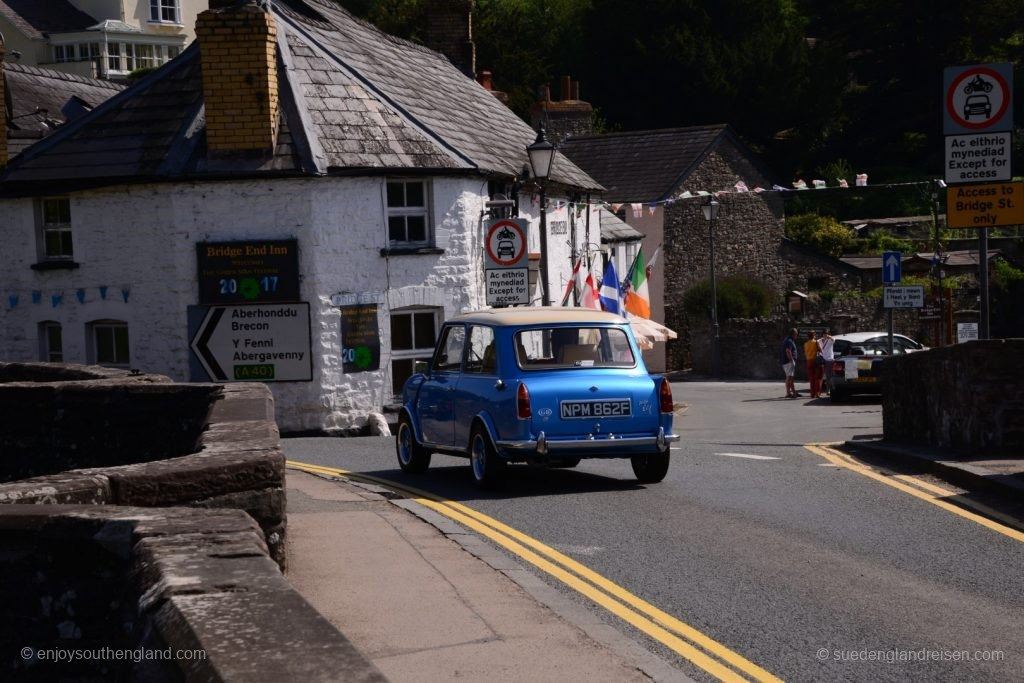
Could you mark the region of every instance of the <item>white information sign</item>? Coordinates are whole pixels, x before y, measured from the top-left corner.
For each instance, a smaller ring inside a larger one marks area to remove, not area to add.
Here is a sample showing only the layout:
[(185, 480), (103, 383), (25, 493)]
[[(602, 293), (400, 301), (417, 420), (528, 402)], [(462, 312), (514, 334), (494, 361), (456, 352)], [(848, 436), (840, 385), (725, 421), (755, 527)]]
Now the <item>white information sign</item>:
[(893, 286), (884, 288), (883, 302), (885, 308), (922, 308), (924, 305), (924, 287), (921, 285), (908, 285), (906, 286)]
[(311, 342), (309, 320), (309, 303), (302, 302), (291, 304), (269, 304), (209, 307), (204, 318), (191, 342), (191, 347), (211, 380), (216, 382), (239, 381), (312, 381)]
[(984, 181), (1011, 180), (1011, 159), (1012, 137), (1011, 132), (992, 132), (966, 135), (953, 135), (945, 137), (945, 183), (956, 184)]
[(486, 280), (486, 301), (489, 306), (503, 306), (529, 303), (528, 268), (508, 268), (502, 269), (490, 268), (485, 270)]
[(957, 343), (962, 343), (978, 339), (978, 323), (974, 322), (970, 322), (968, 323), (957, 323)]

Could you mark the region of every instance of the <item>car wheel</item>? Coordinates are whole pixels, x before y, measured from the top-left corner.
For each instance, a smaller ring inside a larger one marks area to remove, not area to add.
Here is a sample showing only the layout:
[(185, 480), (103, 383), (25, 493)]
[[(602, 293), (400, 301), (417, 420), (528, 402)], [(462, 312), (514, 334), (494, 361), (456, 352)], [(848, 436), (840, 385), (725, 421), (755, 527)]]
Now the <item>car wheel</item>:
[(399, 465), (403, 471), (413, 473), (421, 473), (427, 470), (431, 459), (431, 453), (416, 439), (411, 420), (404, 412), (399, 419), (396, 440), (396, 452)]
[(506, 462), (498, 456), (485, 429), (479, 424), (473, 428), (470, 439), (470, 451), (471, 469), (474, 480), (480, 488), (491, 488), (501, 479), (506, 467)]
[(846, 399), (847, 396), (845, 392), (833, 387), (830, 392), (830, 403), (838, 403)]
[(633, 456), (631, 459), (632, 468), (636, 477), (640, 483), (648, 484), (661, 482), (665, 477), (669, 468), (670, 452), (666, 450), (662, 452), (654, 454)]

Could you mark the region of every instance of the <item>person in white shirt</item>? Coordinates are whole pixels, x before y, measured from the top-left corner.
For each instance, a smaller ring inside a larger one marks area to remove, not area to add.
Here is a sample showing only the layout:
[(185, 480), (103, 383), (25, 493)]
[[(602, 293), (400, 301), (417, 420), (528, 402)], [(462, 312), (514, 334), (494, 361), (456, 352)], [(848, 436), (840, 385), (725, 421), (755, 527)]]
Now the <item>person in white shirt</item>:
[(824, 362), (823, 391), (829, 395), (830, 387), (830, 381), (833, 374), (834, 346), (834, 339), (830, 334), (830, 330), (826, 329), (817, 341)]

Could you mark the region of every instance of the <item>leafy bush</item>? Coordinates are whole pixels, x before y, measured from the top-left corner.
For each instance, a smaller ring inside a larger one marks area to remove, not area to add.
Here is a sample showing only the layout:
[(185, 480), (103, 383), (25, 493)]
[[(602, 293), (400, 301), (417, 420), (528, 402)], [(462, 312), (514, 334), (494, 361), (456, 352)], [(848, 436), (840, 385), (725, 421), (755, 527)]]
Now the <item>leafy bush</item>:
[(786, 218), (785, 231), (786, 236), (795, 241), (811, 247), (837, 258), (845, 252), (854, 239), (852, 231), (831, 217), (814, 214), (804, 214)]
[[(731, 276), (716, 279), (717, 311), (719, 320), (731, 318), (744, 318), (767, 317), (775, 300), (775, 296), (770, 288), (762, 282), (743, 276)], [(703, 280), (692, 287), (685, 293), (683, 302), (685, 310), (694, 317), (706, 316), (710, 319), (710, 306), (711, 300), (709, 280)]]
[(857, 252), (863, 254), (873, 254), (882, 253), (888, 251), (895, 251), (905, 253), (912, 253), (917, 251), (915, 244), (910, 240), (899, 238), (884, 230), (878, 230), (867, 239), (857, 240), (858, 245)]

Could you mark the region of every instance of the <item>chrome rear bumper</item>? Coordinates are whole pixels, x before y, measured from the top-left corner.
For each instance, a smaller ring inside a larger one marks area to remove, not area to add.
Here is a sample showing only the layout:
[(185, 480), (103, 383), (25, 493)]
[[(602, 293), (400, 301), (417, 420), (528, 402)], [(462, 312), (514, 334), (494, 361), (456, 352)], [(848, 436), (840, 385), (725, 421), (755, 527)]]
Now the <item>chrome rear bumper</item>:
[(542, 430), (536, 440), (500, 441), (496, 442), (497, 448), (521, 452), (531, 452), (544, 455), (550, 452), (600, 450), (612, 447), (657, 446), (660, 450), (664, 450), (668, 444), (680, 440), (680, 435), (672, 434), (666, 435), (663, 428), (659, 428), (658, 436), (644, 437), (617, 437), (612, 434), (605, 436), (597, 436), (589, 433), (585, 439), (559, 441), (549, 441)]

